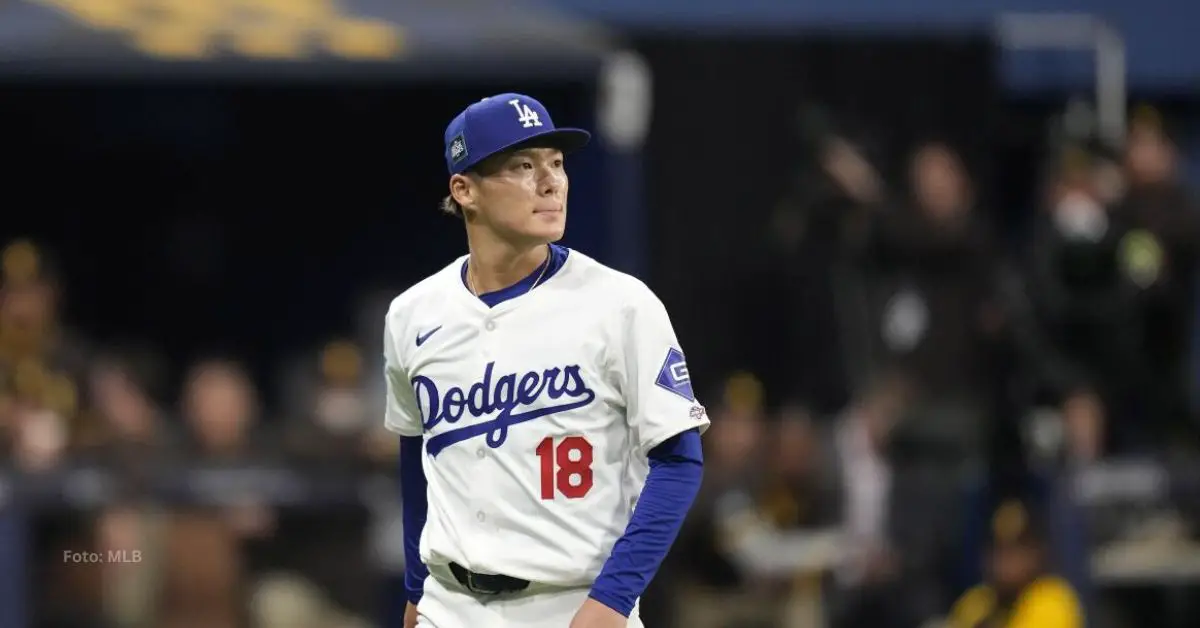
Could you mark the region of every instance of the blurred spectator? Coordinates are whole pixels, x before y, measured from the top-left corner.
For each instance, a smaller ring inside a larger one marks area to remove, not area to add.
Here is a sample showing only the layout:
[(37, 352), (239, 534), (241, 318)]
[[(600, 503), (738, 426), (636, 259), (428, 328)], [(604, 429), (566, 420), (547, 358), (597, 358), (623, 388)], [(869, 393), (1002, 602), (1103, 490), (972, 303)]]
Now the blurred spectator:
[(96, 523), (94, 548), (106, 557), (118, 553), (126, 559), (109, 561), (95, 569), (100, 572), (102, 586), (103, 616), (113, 628), (138, 628), (157, 623), (157, 612), (163, 590), (163, 578), (168, 572), (164, 570), (164, 533), (168, 519), (156, 508), (139, 499), (120, 502), (111, 506), (101, 513)]
[(728, 379), (714, 414), (718, 438), (705, 439), (705, 443), (709, 450), (706, 456), (706, 467), (704, 496), (710, 498), (731, 490), (744, 489), (756, 482), (764, 447), (767, 442), (765, 431), (767, 427), (764, 412), (763, 386), (752, 374), (738, 373)]
[(844, 405), (849, 393), (852, 366), (844, 360), (854, 348), (854, 313), (846, 310), (849, 254), (859, 248), (866, 229), (884, 204), (885, 184), (863, 148), (847, 138), (822, 129), (819, 137), (812, 139), (815, 165), (799, 174), (796, 182), (777, 208), (770, 224), (769, 245), (752, 278), (740, 282), (739, 289), (747, 291), (743, 308), (741, 360), (762, 376), (769, 396), (768, 404), (776, 408), (791, 399), (802, 398), (817, 416), (826, 416)]
[[(1037, 316), (1058, 349), (1078, 374), (1081, 384), (1098, 392), (1101, 407), (1095, 410), (1108, 418), (1100, 452), (1141, 450), (1165, 442), (1167, 417), (1156, 409), (1155, 395), (1147, 392), (1160, 390), (1146, 352), (1146, 329), (1140, 322), (1137, 304), (1139, 290), (1132, 262), (1145, 269), (1159, 268), (1161, 247), (1148, 232), (1134, 228), (1133, 212), (1105, 205), (1097, 188), (1093, 158), (1081, 148), (1067, 148), (1049, 190), (1049, 211), (1041, 216), (1034, 231), (1029, 289)], [(1175, 342), (1186, 345), (1186, 335), (1176, 330)]]
[(893, 466), (888, 457), (888, 444), (894, 427), (904, 411), (905, 392), (897, 379), (883, 384), (847, 412), (837, 424), (835, 442), (841, 468), (845, 505), (843, 522), (852, 557), (842, 572), (842, 581), (853, 584), (873, 580), (893, 569), (888, 527), (890, 516)]
[(1082, 628), (1084, 624), (1082, 607), (1074, 591), (1066, 581), (1056, 576), (1047, 558), (1046, 539), (1040, 530), (1042, 526), (1019, 501), (1010, 501), (1002, 505), (995, 514), (988, 564), (988, 574), (986, 582), (968, 591), (954, 604), (949, 620), (949, 628)]
[(118, 500), (100, 512), (95, 523), (94, 546), (107, 557), (111, 551), (127, 557), (137, 554), (138, 560), (114, 561), (101, 566), (103, 611), (105, 617), (114, 628), (136, 628), (156, 622), (163, 566), (165, 515), (148, 502), (151, 484), (180, 450), (179, 438), (151, 393), (161, 366), (147, 354), (126, 351), (99, 358), (91, 368), (87, 378), (89, 407), (77, 423), (73, 436), (73, 450), (76, 460), (88, 464), (99, 464), (117, 475)]
[(59, 465), (66, 450), (78, 408), (78, 395), (75, 382), (83, 363), (82, 341), (66, 332), (58, 317), (59, 292), (57, 283), (40, 249), (30, 241), (19, 240), (9, 244), (3, 251), (0, 279), (0, 442), (5, 444), (19, 467), (28, 471), (47, 471)]
[(880, 218), (868, 253), (869, 271), (867, 282), (880, 303), (878, 337), (882, 344), (881, 360), (904, 372), (915, 394), (912, 419), (903, 426), (904, 438), (931, 453), (933, 448), (958, 459), (977, 454), (998, 372), (988, 350), (1003, 311), (997, 300), (996, 280), (998, 261), (989, 230), (977, 208), (970, 180), (957, 154), (948, 146), (933, 141), (918, 148), (910, 158), (912, 206)]
[(50, 368), (77, 376), (85, 363), (84, 344), (81, 338), (67, 330), (59, 318), (60, 286), (42, 251), (31, 241), (19, 240), (9, 244), (2, 253), (2, 273), (0, 277), (0, 372), (11, 371), (17, 363), (27, 359), (46, 363)]
[(836, 484), (830, 472), (833, 459), (828, 453), (828, 443), (808, 412), (802, 407), (791, 405), (783, 409), (770, 435), (772, 448), (766, 475), (767, 481), (759, 499), (769, 520), (778, 528), (817, 527), (836, 523), (839, 518)]
[(1062, 418), (1064, 426), (1065, 445), (1064, 452), (1069, 462), (1077, 464), (1087, 464), (1098, 460), (1103, 452), (1102, 446), (1106, 420), (1104, 407), (1100, 398), (1092, 392), (1081, 391), (1069, 395), (1062, 405)]
[[(165, 529), (165, 570), (161, 625), (182, 628), (240, 626), (244, 621), (243, 591), (250, 576), (248, 569), (256, 554), (269, 550), (261, 546), (274, 531), (276, 520), (274, 511), (250, 497), (214, 508), (202, 507), (173, 512)], [(197, 363), (186, 377), (183, 395), (184, 422), (191, 436), (189, 453), (194, 463), (225, 466), (261, 465), (278, 458), (269, 446), (261, 427), (257, 392), (243, 369), (232, 361), (210, 360)], [(237, 495), (235, 478), (228, 488), (230, 495)]]
[(749, 500), (759, 485), (763, 471), (759, 464), (767, 447), (762, 384), (750, 374), (737, 374), (729, 378), (717, 402), (709, 410), (713, 422), (705, 438), (705, 475), (703, 485), (663, 571), (664, 577), (677, 580), (675, 617), (679, 625), (720, 628), (731, 626), (771, 625), (772, 608), (764, 599), (765, 591), (755, 586), (746, 587), (747, 580), (732, 556), (722, 511), (730, 499)]
[[(287, 386), (286, 444), (290, 458), (307, 467), (315, 465), (324, 473), (343, 475), (369, 469), (386, 469), (390, 474), (398, 449), (398, 439), (383, 427), (381, 404), (385, 395), (368, 387), (374, 378), (367, 378), (365, 358), (359, 346), (347, 341), (334, 341), (325, 345), (319, 353), (294, 365)], [(389, 517), (397, 517), (394, 486), (389, 482), (388, 488), (369, 513), (366, 509), (350, 508), (328, 513), (322, 518), (281, 516), (280, 535), (281, 540), (322, 537), (327, 541), (320, 544), (307, 544), (301, 549), (292, 551), (279, 563), (307, 574), (312, 584), (320, 585), (337, 604), (359, 607), (370, 603), (371, 576), (364, 572), (360, 558), (367, 549), (361, 532), (369, 525), (368, 518), (373, 515), (384, 534), (399, 534), (398, 518), (388, 525)], [(372, 557), (386, 563), (386, 553)]]
[(185, 423), (192, 437), (192, 455), (200, 461), (215, 462), (261, 462), (264, 455), (268, 460), (279, 453), (269, 446), (270, 440), (266, 435), (267, 426), (261, 422), (259, 400), (256, 388), (244, 370), (234, 362), (221, 360), (211, 360), (198, 363), (192, 368), (186, 379), (183, 395), (183, 412)]
[[(837, 527), (840, 522), (840, 494), (834, 456), (828, 455), (830, 442), (823, 424), (816, 424), (806, 410), (796, 405), (783, 408), (771, 436), (772, 449), (758, 501), (762, 516), (771, 528), (784, 536), (823, 532)], [(831, 563), (800, 567), (778, 582), (761, 582), (760, 586), (775, 585), (782, 597), (782, 625), (788, 628), (806, 628), (817, 624), (824, 616), (825, 575)]]
[(1129, 183), (1127, 194), (1115, 210), (1129, 229), (1120, 243), (1119, 255), (1124, 274), (1133, 285), (1137, 325), (1134, 337), (1139, 338), (1151, 388), (1145, 391), (1140, 406), (1144, 414), (1158, 417), (1168, 434), (1185, 436), (1181, 440), (1190, 440), (1197, 432), (1189, 420), (1188, 389), (1191, 384), (1189, 360), (1194, 319), (1197, 255), (1200, 244), (1200, 209), (1179, 176), (1179, 159), (1161, 118), (1153, 109), (1142, 109), (1132, 122), (1125, 151), (1125, 166)]
[(238, 532), (225, 518), (199, 509), (172, 513), (165, 528), (164, 551), (164, 568), (158, 618), (155, 625), (165, 628), (239, 628), (245, 623), (243, 599), (247, 578)]
[(383, 427), (376, 410), (378, 405), (370, 397), (363, 356), (359, 347), (349, 342), (335, 341), (325, 346), (319, 357), (318, 369), (303, 369), (293, 384), (291, 397), (297, 400), (290, 415), (291, 423), (287, 436), (289, 452), (307, 462), (327, 462), (345, 465), (359, 465), (365, 462), (390, 463), (397, 453), (398, 440)]
[(837, 572), (830, 624), (835, 628), (852, 628), (874, 626), (917, 627), (936, 614), (940, 598), (941, 560), (945, 558), (947, 539), (941, 532), (954, 526), (956, 514), (950, 507), (954, 502), (938, 500), (947, 493), (946, 478), (935, 481), (911, 461), (895, 461), (892, 441), (910, 400), (911, 390), (903, 379), (893, 376), (882, 379), (864, 393), (838, 420), (835, 440), (842, 480), (844, 508), (842, 522), (845, 544), (844, 559)]
[(55, 295), (52, 285), (42, 273), (40, 253), (32, 243), (27, 241), (18, 241), (7, 246), (3, 253), (3, 299), (0, 303), (0, 349), (6, 361), (10, 364), (19, 360), (40, 357), (47, 351), (52, 340), (55, 322)]
[(75, 453), (84, 461), (104, 464), (128, 474), (125, 480), (140, 484), (148, 480), (157, 468), (180, 450), (180, 437), (152, 395), (156, 374), (162, 369), (152, 357), (125, 352), (129, 355), (101, 357), (94, 363), (87, 376), (89, 406), (77, 422), (73, 436)]
[(9, 417), (14, 461), (19, 469), (29, 472), (48, 471), (58, 466), (67, 450), (69, 435), (69, 422), (76, 411), (77, 399), (73, 383), (64, 375), (51, 373), (36, 359), (27, 358), (16, 363), (12, 371), (12, 396), (9, 408)]

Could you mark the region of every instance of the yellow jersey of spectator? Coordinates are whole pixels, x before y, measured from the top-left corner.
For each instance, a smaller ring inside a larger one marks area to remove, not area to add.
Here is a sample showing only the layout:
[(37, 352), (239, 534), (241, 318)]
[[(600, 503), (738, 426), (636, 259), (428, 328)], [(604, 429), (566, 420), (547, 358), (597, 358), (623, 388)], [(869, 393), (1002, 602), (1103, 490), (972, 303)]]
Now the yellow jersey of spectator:
[(961, 596), (951, 611), (949, 624), (950, 628), (1083, 628), (1084, 622), (1081, 605), (1072, 587), (1062, 578), (1051, 576), (1045, 576), (1035, 580), (1023, 589), (1009, 609), (997, 608), (997, 595), (992, 587), (985, 585), (974, 587)]

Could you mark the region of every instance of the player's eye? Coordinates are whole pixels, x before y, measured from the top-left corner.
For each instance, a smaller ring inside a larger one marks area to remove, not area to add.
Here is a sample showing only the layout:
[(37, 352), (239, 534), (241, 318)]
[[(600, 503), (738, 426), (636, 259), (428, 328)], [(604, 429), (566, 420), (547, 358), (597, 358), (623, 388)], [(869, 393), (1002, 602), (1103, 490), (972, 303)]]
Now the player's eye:
[(563, 163), (564, 163), (562, 159), (555, 159), (553, 162), (553, 167), (556, 169), (560, 169), (563, 167)]
[(534, 170), (534, 165), (532, 161), (524, 160), (519, 163), (519, 168), (526, 170)]

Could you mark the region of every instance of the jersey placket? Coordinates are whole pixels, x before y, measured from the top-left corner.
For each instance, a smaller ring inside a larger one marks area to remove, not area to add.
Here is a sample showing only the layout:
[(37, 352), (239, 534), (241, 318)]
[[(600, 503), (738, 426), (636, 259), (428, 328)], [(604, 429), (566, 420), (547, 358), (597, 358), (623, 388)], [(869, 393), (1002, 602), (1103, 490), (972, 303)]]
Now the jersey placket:
[[(478, 546), (481, 552), (486, 552), (488, 540), (495, 529), (494, 513), (488, 506), (494, 498), (495, 492), (492, 486), (492, 478), (494, 474), (493, 450), (487, 445), (486, 438), (478, 438), (474, 455), (476, 456), (474, 476), (477, 480), (472, 483), (470, 497), (474, 513), (475, 525), (478, 532)], [(499, 329), (495, 307), (483, 316), (480, 322), (479, 349), (482, 364), (493, 362), (499, 354)]]

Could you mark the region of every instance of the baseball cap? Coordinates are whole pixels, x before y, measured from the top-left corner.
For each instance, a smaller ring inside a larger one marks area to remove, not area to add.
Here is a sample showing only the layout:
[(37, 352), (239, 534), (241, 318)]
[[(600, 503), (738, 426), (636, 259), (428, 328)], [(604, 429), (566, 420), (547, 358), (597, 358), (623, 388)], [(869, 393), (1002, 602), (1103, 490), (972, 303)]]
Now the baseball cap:
[(993, 514), (992, 521), (992, 535), (990, 541), (991, 547), (1012, 547), (1036, 545), (1045, 537), (1045, 531), (1040, 513), (1022, 499), (1009, 499), (1000, 505)]
[(529, 96), (516, 93), (504, 93), (485, 98), (467, 107), (452, 120), (445, 130), (445, 157), (449, 174), (462, 173), (490, 156), (536, 140), (538, 144), (559, 149), (565, 154), (579, 149), (587, 144), (591, 136), (588, 131), (576, 128), (557, 128), (543, 104)]

